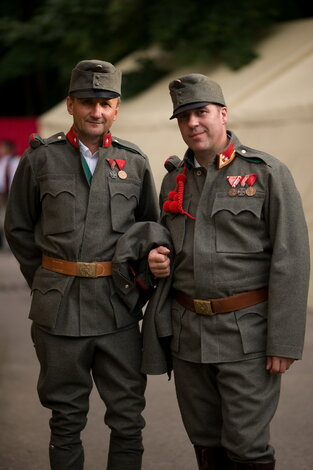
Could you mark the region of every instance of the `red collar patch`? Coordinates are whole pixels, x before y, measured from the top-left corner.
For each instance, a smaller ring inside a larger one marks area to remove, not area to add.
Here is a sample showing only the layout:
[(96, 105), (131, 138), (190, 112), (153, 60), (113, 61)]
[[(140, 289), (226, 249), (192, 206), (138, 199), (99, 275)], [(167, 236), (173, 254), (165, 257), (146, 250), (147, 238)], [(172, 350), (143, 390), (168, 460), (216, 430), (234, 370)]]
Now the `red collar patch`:
[(226, 166), (231, 163), (234, 159), (236, 155), (233, 142), (230, 143), (230, 144), (222, 153), (218, 154), (218, 169), (222, 168)]

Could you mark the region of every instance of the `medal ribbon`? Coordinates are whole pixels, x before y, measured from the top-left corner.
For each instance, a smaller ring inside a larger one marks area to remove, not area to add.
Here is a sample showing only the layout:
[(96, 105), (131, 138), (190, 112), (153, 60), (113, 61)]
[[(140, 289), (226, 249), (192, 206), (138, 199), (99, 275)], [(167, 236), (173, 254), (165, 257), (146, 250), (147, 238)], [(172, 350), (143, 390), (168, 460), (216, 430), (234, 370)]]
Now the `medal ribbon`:
[(238, 185), (241, 180), (242, 176), (227, 176), (227, 179), (231, 187), (236, 188), (237, 184)]
[(257, 178), (257, 175), (255, 174), (247, 174), (249, 175), (233, 176), (227, 176), (227, 179), (231, 187), (236, 188), (239, 183), (243, 188), (246, 184), (249, 186), (253, 186)]
[(243, 187), (245, 183), (246, 184), (249, 186), (253, 186), (257, 178), (257, 175), (255, 174), (248, 174), (250, 175), (246, 175), (244, 176), (245, 180), (243, 185), (242, 181), (241, 184)]
[(126, 160), (118, 159), (114, 159), (106, 158), (109, 164), (111, 169), (114, 169), (116, 165), (120, 171), (121, 170), (125, 167), (126, 163)]

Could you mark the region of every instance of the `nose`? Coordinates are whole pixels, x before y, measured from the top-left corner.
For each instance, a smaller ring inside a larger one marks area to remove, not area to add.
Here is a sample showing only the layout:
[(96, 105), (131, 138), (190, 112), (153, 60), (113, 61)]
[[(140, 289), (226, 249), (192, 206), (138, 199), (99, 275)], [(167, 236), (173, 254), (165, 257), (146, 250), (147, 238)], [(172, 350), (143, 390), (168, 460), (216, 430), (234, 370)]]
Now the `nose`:
[(102, 108), (100, 104), (101, 103), (95, 103), (93, 107), (92, 106), (92, 110), (91, 112), (92, 116), (96, 117), (98, 117), (96, 118), (101, 117), (102, 112)]
[(187, 123), (189, 127), (193, 128), (199, 125), (199, 121), (198, 116), (194, 113), (190, 113), (189, 116), (188, 121)]

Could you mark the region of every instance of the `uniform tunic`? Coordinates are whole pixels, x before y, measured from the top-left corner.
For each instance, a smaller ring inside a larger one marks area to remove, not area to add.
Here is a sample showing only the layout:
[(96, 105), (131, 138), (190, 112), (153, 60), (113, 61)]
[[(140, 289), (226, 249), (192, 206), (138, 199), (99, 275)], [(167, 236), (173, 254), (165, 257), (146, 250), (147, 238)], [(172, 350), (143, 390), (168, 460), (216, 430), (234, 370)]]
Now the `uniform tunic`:
[[(216, 161), (205, 168), (196, 168), (191, 150), (187, 151), (184, 162), (165, 176), (162, 186), (160, 199), (162, 205), (176, 185), (176, 176), (182, 172), (185, 164), (187, 180), (184, 193), (183, 210), (196, 217), (196, 221), (185, 215), (163, 211), (162, 222), (170, 230), (175, 250), (175, 262), (172, 287), (193, 298), (202, 299), (220, 298), (269, 286), (269, 301), (241, 310), (209, 316), (200, 315), (186, 310), (175, 301), (172, 310), (173, 329), (172, 352), (177, 358), (193, 362), (204, 363), (229, 362), (269, 355), (300, 359), (303, 346), (309, 273), (309, 254), (308, 235), (300, 197), (290, 173), (284, 164), (268, 154), (243, 146), (233, 133), (228, 133), (235, 148), (235, 157), (219, 169)], [(231, 185), (228, 177), (256, 175), (254, 186), (256, 193), (251, 196), (246, 195), (247, 184), (242, 188), (239, 182), (238, 187), (243, 195), (229, 196)]]
[[(22, 158), (14, 179), (6, 217), (6, 232), (9, 244), (20, 264), (21, 270), (32, 290), (32, 300), (30, 318), (39, 326), (52, 334), (72, 336), (102, 335), (136, 323), (141, 317), (140, 312), (132, 314), (116, 292), (111, 277), (81, 278), (56, 273), (40, 267), (42, 254), (70, 261), (92, 262), (112, 260), (116, 244), (121, 235), (137, 221), (156, 220), (158, 215), (157, 201), (153, 179), (147, 157), (134, 144), (107, 136), (107, 144), (99, 149), (99, 160), (90, 182), (87, 177), (78, 147), (73, 140), (69, 141), (61, 132), (46, 140), (37, 137)], [(124, 160), (127, 177), (123, 179), (111, 176), (110, 159)]]

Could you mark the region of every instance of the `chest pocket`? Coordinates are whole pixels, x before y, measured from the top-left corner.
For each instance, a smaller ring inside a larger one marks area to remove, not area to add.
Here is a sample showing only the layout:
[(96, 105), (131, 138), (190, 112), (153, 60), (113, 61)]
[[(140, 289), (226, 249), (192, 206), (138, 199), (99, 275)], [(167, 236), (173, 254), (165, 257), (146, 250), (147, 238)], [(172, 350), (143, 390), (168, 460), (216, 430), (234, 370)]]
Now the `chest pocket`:
[(74, 175), (49, 175), (48, 177), (44, 177), (40, 182), (40, 197), (42, 208), (42, 227), (44, 235), (63, 233), (73, 231), (75, 228), (75, 179)]
[(113, 230), (120, 233), (123, 233), (135, 223), (135, 211), (139, 203), (140, 185), (134, 182), (109, 182), (110, 196), (111, 218)]
[(226, 253), (257, 253), (263, 251), (262, 239), (265, 231), (264, 224), (262, 217), (262, 209), (264, 201), (264, 193), (259, 192), (254, 197), (242, 196), (232, 197), (217, 193), (216, 197), (214, 201), (211, 215), (214, 219), (216, 232), (216, 251)]

